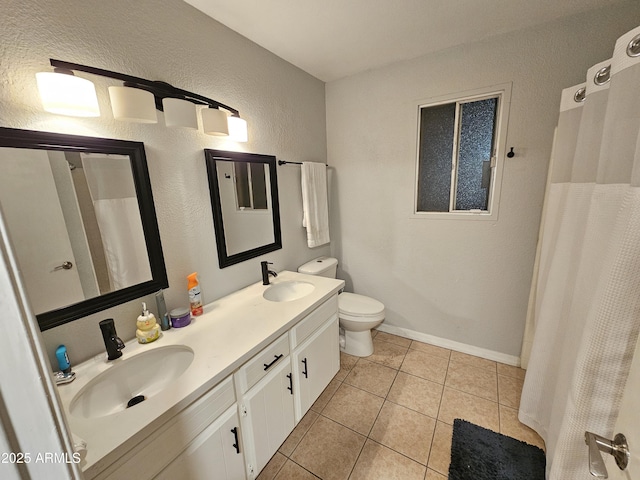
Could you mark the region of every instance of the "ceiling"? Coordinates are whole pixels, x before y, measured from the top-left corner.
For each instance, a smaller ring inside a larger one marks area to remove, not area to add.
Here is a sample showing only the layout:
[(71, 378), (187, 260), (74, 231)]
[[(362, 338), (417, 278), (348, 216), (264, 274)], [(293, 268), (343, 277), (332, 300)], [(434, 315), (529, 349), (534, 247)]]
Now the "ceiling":
[(525, 28), (582, 12), (622, 2), (622, 0), (325, 0), (184, 0), (223, 24), (312, 75), (326, 82), (399, 61), (413, 58), (457, 45), (473, 42), (495, 35)]

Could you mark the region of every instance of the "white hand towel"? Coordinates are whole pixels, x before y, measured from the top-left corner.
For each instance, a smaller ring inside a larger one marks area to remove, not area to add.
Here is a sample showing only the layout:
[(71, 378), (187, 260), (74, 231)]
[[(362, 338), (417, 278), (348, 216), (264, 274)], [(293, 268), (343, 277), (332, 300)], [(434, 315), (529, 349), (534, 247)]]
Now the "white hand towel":
[(303, 209), (303, 225), (307, 231), (307, 240), (309, 248), (316, 247), (330, 242), (329, 231), (328, 206), (327, 182), (326, 165), (315, 162), (303, 162), (301, 170)]

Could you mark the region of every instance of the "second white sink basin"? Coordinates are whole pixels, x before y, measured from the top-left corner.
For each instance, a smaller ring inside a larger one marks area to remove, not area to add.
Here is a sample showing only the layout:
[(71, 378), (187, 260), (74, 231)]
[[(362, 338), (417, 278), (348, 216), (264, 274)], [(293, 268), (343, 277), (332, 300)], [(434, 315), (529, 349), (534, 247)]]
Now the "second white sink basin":
[(295, 300), (303, 297), (311, 293), (316, 287), (312, 284), (307, 282), (293, 281), (287, 281), (279, 283), (273, 284), (264, 291), (263, 296), (266, 300), (277, 302), (283, 302)]
[(192, 349), (183, 345), (172, 345), (154, 349), (122, 360), (116, 360), (113, 366), (94, 378), (78, 392), (71, 402), (69, 408), (71, 415), (83, 418), (93, 418), (102, 417), (123, 411), (128, 407), (128, 403), (132, 406), (153, 396), (172, 384), (175, 379), (182, 375), (193, 361), (194, 353)]

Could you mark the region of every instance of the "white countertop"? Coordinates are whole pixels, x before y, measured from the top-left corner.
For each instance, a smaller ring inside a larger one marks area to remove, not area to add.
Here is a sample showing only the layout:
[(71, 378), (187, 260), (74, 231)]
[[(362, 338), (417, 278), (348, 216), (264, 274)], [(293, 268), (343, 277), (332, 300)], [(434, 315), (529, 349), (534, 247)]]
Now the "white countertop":
[[(261, 296), (267, 287), (258, 282), (205, 306), (203, 315), (194, 318), (188, 327), (166, 330), (160, 339), (150, 344), (139, 344), (135, 338), (127, 343), (122, 357), (113, 361), (106, 361), (106, 352), (75, 367), (76, 380), (69, 384), (59, 386), (58, 390), (71, 431), (87, 443), (87, 454), (81, 465), (86, 477), (90, 479), (115, 461), (138, 442), (231, 374), (271, 342), (287, 331), (322, 303), (344, 287), (345, 281), (284, 271), (271, 280), (271, 285), (287, 281), (302, 281), (312, 283), (316, 288), (304, 298), (285, 302), (271, 302)], [(86, 384), (100, 373), (139, 353), (168, 345), (186, 345), (194, 351), (194, 359), (186, 371), (169, 387), (135, 407), (100, 418), (80, 418), (69, 414), (69, 406), (73, 398)]]

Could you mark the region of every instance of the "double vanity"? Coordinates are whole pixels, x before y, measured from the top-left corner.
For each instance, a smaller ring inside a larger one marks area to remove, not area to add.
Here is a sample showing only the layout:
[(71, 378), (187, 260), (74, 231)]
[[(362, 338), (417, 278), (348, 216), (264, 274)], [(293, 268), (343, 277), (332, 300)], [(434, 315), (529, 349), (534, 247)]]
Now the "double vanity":
[(58, 388), (70, 430), (87, 443), (87, 453), (81, 465), (86, 479), (170, 479), (181, 478), (254, 479), (339, 370), (338, 319), (338, 292), (345, 286), (342, 280), (284, 271), (267, 286), (259, 282), (205, 306), (204, 314), (195, 318), (188, 327), (165, 331), (159, 340), (150, 344), (138, 344), (135, 339), (128, 343), (121, 358), (108, 362), (104, 353), (76, 367), (76, 381)]

